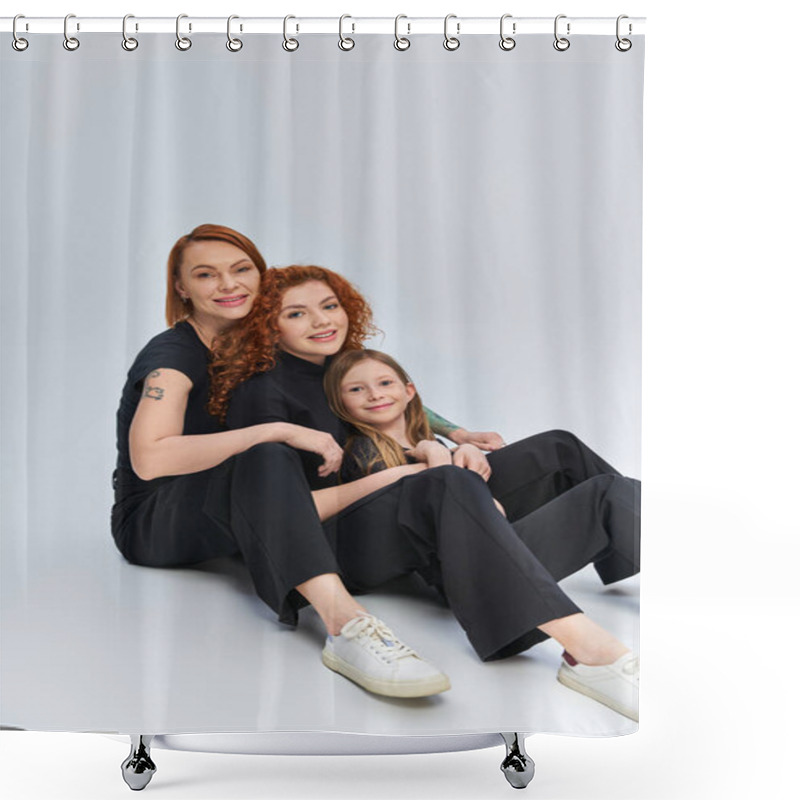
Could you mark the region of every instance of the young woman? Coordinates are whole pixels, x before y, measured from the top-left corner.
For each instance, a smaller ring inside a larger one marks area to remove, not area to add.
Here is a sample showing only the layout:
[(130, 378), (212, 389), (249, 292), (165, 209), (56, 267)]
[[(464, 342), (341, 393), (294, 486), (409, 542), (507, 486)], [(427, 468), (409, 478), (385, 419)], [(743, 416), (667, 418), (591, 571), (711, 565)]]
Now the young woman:
[[(416, 571), (443, 594), (482, 661), (512, 656), (553, 635), (567, 650), (560, 674), (562, 682), (636, 720), (638, 712), (638, 660), (624, 645), (585, 616), (565, 594), (525, 541), (526, 537), (557, 545), (553, 560), (558, 568), (572, 571), (601, 556), (604, 560), (615, 549), (607, 532), (602, 530), (602, 545), (595, 546), (596, 529), (569, 537), (561, 526), (570, 522), (570, 514), (559, 510), (570, 503), (556, 499), (536, 515), (527, 515), (516, 531), (496, 510), (489, 487), (478, 473), (448, 464), (429, 469), (425, 463), (395, 466), (358, 479), (362, 481), (391, 473), (394, 482), (336, 513), (322, 501), (315, 502), (334, 544), (337, 563), (348, 588), (366, 592), (397, 576)], [(234, 428), (267, 423), (294, 423), (326, 431), (343, 445), (349, 431), (327, 404), (323, 384), (328, 359), (340, 351), (359, 350), (365, 337), (351, 335), (361, 327), (356, 306), (342, 297), (360, 294), (339, 275), (318, 267), (289, 267), (271, 270), (266, 280), (264, 309), (266, 325), (250, 320), (221, 338), (212, 374), (211, 408)], [(336, 478), (318, 475), (318, 459), (301, 453), (311, 489), (327, 488)], [(325, 663), (334, 670), (340, 667), (326, 645)], [(516, 478), (516, 487), (532, 482)], [(582, 511), (574, 518), (586, 521)], [(585, 465), (591, 462), (581, 451)], [(514, 487), (506, 494), (513, 499)]]
[[(207, 410), (209, 357), (216, 338), (252, 319), (257, 299), (261, 315), (269, 297), (262, 286), (267, 266), (251, 240), (224, 226), (202, 225), (177, 241), (169, 255), (167, 277), (167, 330), (152, 339), (136, 358), (128, 374), (117, 416), (118, 463), (114, 475), (115, 502), (112, 512), (112, 533), (120, 552), (133, 564), (160, 567), (185, 565), (240, 552), (260, 596), (286, 624), (296, 625), (298, 608), (310, 603), (323, 619), (343, 670), (352, 669), (368, 677), (361, 684), (373, 691), (398, 696), (421, 696), (448, 689), (448, 679), (398, 640), (384, 624), (368, 614), (343, 586), (333, 549), (320, 524), (317, 505), (331, 515), (395, 478), (391, 470), (345, 486), (332, 485), (311, 495), (298, 453), (314, 453), (317, 478), (331, 484), (341, 461), (341, 447), (329, 433), (284, 421), (248, 425), (229, 431)], [(397, 474), (405, 474), (415, 468), (405, 467)]]

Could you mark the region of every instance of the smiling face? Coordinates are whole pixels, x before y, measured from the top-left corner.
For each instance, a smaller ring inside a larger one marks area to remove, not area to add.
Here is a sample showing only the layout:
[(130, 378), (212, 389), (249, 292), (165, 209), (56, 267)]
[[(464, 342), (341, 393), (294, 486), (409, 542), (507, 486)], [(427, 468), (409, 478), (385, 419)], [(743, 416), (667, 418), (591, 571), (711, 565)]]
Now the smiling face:
[(343, 376), (340, 387), (341, 402), (349, 415), (356, 420), (383, 429), (403, 419), (408, 405), (417, 392), (412, 383), (404, 383), (393, 369), (380, 361), (370, 358), (359, 361)]
[(181, 297), (191, 302), (191, 317), (206, 330), (215, 334), (221, 332), (232, 323), (245, 317), (250, 311), (260, 286), (260, 274), (254, 263), (245, 252), (234, 245), (217, 240), (191, 242), (184, 250), (175, 287)]
[(323, 281), (311, 280), (286, 290), (283, 295), (281, 309), (277, 322), (280, 335), (280, 349), (300, 358), (320, 365), (324, 363), (326, 357), (336, 354), (345, 342), (348, 329), (348, 317), (331, 287)]

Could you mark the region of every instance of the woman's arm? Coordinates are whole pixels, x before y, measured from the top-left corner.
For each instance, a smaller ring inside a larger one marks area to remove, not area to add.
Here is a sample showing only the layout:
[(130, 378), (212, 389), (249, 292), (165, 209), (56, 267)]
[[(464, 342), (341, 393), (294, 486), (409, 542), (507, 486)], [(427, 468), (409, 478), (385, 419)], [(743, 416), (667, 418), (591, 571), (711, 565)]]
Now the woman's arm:
[[(235, 430), (206, 434), (182, 435), (187, 402), (192, 383), (184, 373), (174, 369), (155, 369), (145, 379), (140, 400), (129, 430), (130, 463), (141, 480), (150, 480), (160, 477), (193, 473), (209, 469), (257, 444), (264, 442), (289, 442), (306, 431), (298, 426), (278, 422), (255, 425)], [(324, 466), (334, 469), (339, 468), (334, 456), (322, 454), (326, 461)], [(311, 430), (309, 434), (319, 433)]]
[(499, 449), (504, 446), (504, 442), (500, 434), (493, 432), (475, 432), (469, 431), (447, 420), (429, 408), (423, 407), (433, 434), (444, 436), (457, 444), (472, 444), (481, 449), (492, 451)]
[(348, 483), (319, 490), (312, 491), (312, 496), (321, 520), (324, 521), (338, 513), (351, 504), (364, 497), (407, 476), (420, 472), (427, 468), (427, 464), (411, 464), (385, 469)]

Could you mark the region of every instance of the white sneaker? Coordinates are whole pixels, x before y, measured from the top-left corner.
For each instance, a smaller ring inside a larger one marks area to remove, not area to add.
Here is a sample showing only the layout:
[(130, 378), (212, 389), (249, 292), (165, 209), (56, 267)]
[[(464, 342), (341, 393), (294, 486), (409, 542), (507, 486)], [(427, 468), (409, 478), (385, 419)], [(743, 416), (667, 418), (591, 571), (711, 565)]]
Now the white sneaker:
[(638, 709), (639, 693), (639, 657), (629, 652), (622, 656), (612, 664), (599, 666), (590, 666), (579, 664), (572, 666), (563, 660), (558, 673), (558, 679), (562, 684), (599, 702), (635, 721), (639, 721)]
[(433, 695), (450, 689), (451, 685), (448, 677), (423, 659), (413, 650), (401, 642), (383, 622), (369, 614), (361, 614), (345, 624), (338, 636), (328, 636), (322, 655), (323, 663), (332, 670), (341, 674), (371, 692), (388, 696), (409, 698)]

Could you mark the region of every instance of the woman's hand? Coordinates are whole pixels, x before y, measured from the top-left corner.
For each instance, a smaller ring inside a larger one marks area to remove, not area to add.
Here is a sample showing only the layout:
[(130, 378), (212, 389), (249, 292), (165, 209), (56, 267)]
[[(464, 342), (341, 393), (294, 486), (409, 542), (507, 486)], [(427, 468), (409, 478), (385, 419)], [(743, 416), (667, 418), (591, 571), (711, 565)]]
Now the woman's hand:
[(475, 445), (469, 444), (462, 444), (457, 447), (453, 454), (452, 463), (476, 472), (487, 482), (491, 475), (491, 468), (486, 457)]
[(413, 448), (407, 453), (419, 462), (424, 462), (429, 468), (453, 464), (453, 459), (449, 450), (443, 445), (436, 441), (430, 440), (422, 440)]
[(500, 434), (495, 432), (474, 432), (459, 428), (448, 434), (448, 438), (459, 445), (470, 444), (482, 450), (489, 451), (495, 451), (505, 446), (505, 442)]
[(323, 463), (318, 469), (319, 477), (325, 477), (338, 471), (341, 465), (343, 451), (331, 434), (289, 423), (287, 437), (283, 440), (285, 444), (297, 449), (318, 454), (323, 458)]

